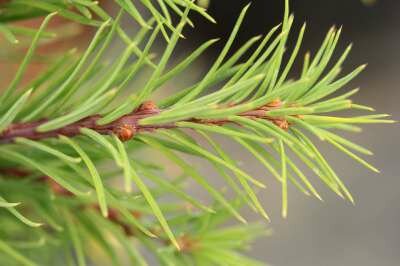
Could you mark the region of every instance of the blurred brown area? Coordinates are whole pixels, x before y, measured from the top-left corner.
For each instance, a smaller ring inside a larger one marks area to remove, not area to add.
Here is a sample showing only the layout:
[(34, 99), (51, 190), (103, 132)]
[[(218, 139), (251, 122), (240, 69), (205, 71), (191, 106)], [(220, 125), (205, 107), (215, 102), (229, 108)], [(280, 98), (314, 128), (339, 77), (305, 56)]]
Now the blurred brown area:
[[(55, 34), (55, 38), (49, 37), (38, 46), (35, 55), (24, 76), (23, 85), (34, 78), (48, 66), (48, 61), (43, 58), (43, 56), (56, 56), (61, 54), (74, 47), (82, 47), (90, 38), (89, 34), (91, 30), (89, 27), (86, 27), (72, 23), (60, 17), (55, 17), (49, 24), (46, 30)], [(16, 44), (9, 44), (3, 37), (0, 41), (0, 47), (7, 51), (0, 60), (0, 68), (2, 75), (2, 84), (8, 84), (12, 79), (14, 74), (17, 70), (22, 60), (22, 56), (26, 53), (29, 48), (30, 40)], [(40, 26), (43, 18), (36, 18), (13, 23), (16, 25), (36, 29)], [(63, 30), (69, 28), (69, 33), (67, 37), (63, 37)]]
[[(97, 28), (82, 25), (57, 15), (51, 19), (45, 31), (52, 33), (54, 36), (41, 39), (32, 60), (27, 69), (23, 78), (22, 84), (26, 84), (40, 73), (44, 71), (51, 61), (61, 55), (74, 48), (78, 49), (78, 51), (82, 51), (88, 44)], [(4, 88), (11, 81), (31, 43), (32, 37), (22, 36), (18, 44), (11, 44), (0, 34), (0, 79), (1, 81), (0, 90)], [(35, 18), (17, 21), (12, 23), (13, 25), (27, 28), (38, 29), (43, 21), (44, 17)], [(109, 9), (113, 7), (112, 1), (102, 0), (99, 3), (103, 9)], [(3, 5), (6, 1), (0, 2)]]

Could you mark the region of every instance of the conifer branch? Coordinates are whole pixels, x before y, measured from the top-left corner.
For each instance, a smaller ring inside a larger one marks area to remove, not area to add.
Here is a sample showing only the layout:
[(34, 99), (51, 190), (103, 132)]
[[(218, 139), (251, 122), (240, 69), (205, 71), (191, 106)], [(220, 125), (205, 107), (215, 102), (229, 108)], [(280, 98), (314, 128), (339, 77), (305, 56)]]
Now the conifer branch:
[[(76, 122), (54, 130), (43, 132), (38, 131), (39, 127), (48, 121), (44, 119), (35, 122), (15, 123), (8, 126), (4, 131), (0, 133), (0, 143), (9, 143), (18, 138), (25, 138), (33, 140), (38, 140), (55, 137), (61, 135), (69, 137), (73, 137), (81, 134), (81, 129), (86, 128), (91, 129), (103, 135), (117, 135), (123, 141), (129, 141), (135, 134), (143, 132), (152, 132), (159, 129), (186, 128), (183, 124), (179, 125), (179, 122), (189, 122), (197, 124), (221, 126), (225, 124), (232, 123), (237, 124), (237, 122), (232, 121), (228, 118), (224, 119), (198, 119), (194, 117), (189, 119), (172, 123), (147, 125), (141, 125), (140, 120), (158, 115), (163, 112), (151, 101), (147, 101), (140, 105), (138, 109), (128, 114), (123, 116), (116, 120), (104, 125), (98, 125), (97, 122), (102, 117), (99, 115), (91, 115)], [(285, 118), (268, 116), (267, 112), (273, 110), (279, 110), (283, 103), (277, 99), (256, 109), (240, 113), (239, 116), (251, 119), (264, 119), (272, 122), (280, 128), (287, 130), (289, 127), (289, 121)], [(298, 115), (292, 114), (296, 117)]]
[[(354, 202), (349, 189), (317, 147), (315, 140), (325, 141), (341, 152), (374, 172), (380, 171), (358, 155), (372, 155), (371, 151), (341, 135), (341, 131), (359, 132), (361, 124), (393, 123), (386, 114), (351, 115), (342, 116), (336, 112), (353, 109), (374, 112), (374, 108), (354, 103), (350, 98), (358, 89), (340, 94), (335, 94), (363, 71), (365, 64), (342, 76), (343, 63), (351, 49), (351, 45), (331, 64), (342, 30), (331, 27), (316, 54), (306, 53), (299, 77), (289, 77), (305, 34), (305, 24), (301, 28), (293, 47), (288, 42), (294, 21), (286, 0), (282, 23), (263, 36), (254, 36), (233, 54), (231, 49), (250, 5), (245, 6), (240, 13), (231, 33), (220, 53), (202, 78), (184, 89), (174, 85), (176, 92), (165, 95), (156, 104), (148, 99), (158, 99), (158, 92), (169, 82), (182, 79), (184, 73), (217, 39), (207, 41), (174, 65), (171, 59), (186, 25), (194, 26), (188, 14), (196, 12), (211, 22), (215, 22), (198, 1), (184, 0), (113, 0), (120, 10), (114, 18), (97, 1), (87, 0), (16, 0), (0, 1), (0, 32), (13, 48), (27, 37), (33, 38), (13, 78), (0, 95), (0, 208), (7, 211), (1, 216), (0, 241), (0, 264), (48, 265), (61, 254), (80, 265), (98, 257), (86, 244), (86, 239), (95, 241), (111, 261), (109, 265), (123, 265), (126, 260), (118, 257), (111, 236), (120, 244), (132, 265), (147, 265), (146, 260), (128, 240), (134, 230), (137, 244), (145, 248), (163, 265), (261, 265), (241, 253), (243, 248), (266, 230), (262, 227), (249, 225), (241, 212), (242, 207), (247, 206), (269, 221), (269, 216), (258, 196), (267, 181), (251, 175), (213, 138), (216, 133), (239, 145), (264, 167), (266, 171), (281, 187), (282, 216), (286, 217), (290, 208), (289, 187), (293, 185), (301, 192), (321, 200), (321, 195), (314, 186), (314, 181), (320, 181), (335, 194)], [(96, 32), (84, 51), (72, 49), (49, 64), (49, 68), (24, 87), (23, 80), (44, 39), (58, 38), (52, 32), (53, 17), (66, 19), (81, 27), (96, 27)], [(227, 189), (220, 189), (190, 163), (183, 154), (195, 156), (213, 166)], [(26, 254), (13, 243), (20, 239), (28, 240), (32, 231), (44, 240), (39, 251)], [(186, 181), (192, 181), (208, 195), (207, 203), (191, 195), (184, 186)], [(132, 38), (119, 23), (128, 14), (140, 29)], [(42, 25), (36, 29), (15, 26), (14, 21), (43, 17)], [(114, 40), (120, 41), (124, 48), (110, 63), (108, 52)], [(160, 34), (166, 40), (165, 47), (157, 57), (153, 45)], [(165, 169), (173, 164), (182, 172), (171, 178)], [(243, 224), (221, 228), (222, 223), (234, 217)], [(154, 156), (142, 156), (142, 149), (164, 156), (166, 160), (154, 160)], [(180, 18), (175, 26), (172, 11)], [(36, 229), (44, 224), (48, 230)], [(191, 204), (190, 211), (181, 207)], [(142, 12), (148, 10), (148, 21)], [(52, 242), (62, 243), (56, 248)], [(17, 207), (21, 201), (25, 208)]]

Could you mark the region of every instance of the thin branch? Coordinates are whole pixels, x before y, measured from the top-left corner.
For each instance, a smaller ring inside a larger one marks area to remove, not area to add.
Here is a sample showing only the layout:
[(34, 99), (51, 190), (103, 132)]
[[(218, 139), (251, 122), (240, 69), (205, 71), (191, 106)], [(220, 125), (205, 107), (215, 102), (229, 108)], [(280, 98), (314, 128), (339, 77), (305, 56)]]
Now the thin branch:
[[(110, 135), (115, 134), (123, 141), (130, 140), (136, 134), (142, 132), (152, 132), (158, 129), (169, 129), (179, 127), (174, 123), (148, 125), (140, 125), (139, 121), (145, 118), (158, 115), (164, 111), (159, 109), (153, 101), (146, 101), (140, 105), (138, 109), (127, 115), (125, 115), (116, 120), (104, 125), (97, 125), (97, 121), (102, 117), (98, 115), (89, 116), (78, 121), (57, 129), (45, 132), (38, 132), (37, 128), (49, 120), (43, 119), (39, 121), (22, 123), (16, 123), (12, 124), (0, 134), (0, 143), (9, 143), (19, 136), (33, 140), (38, 140), (55, 137), (61, 135), (73, 137), (81, 134), (81, 128), (88, 128), (94, 130), (103, 135)], [(259, 108), (241, 113), (239, 116), (246, 117), (252, 119), (265, 119), (272, 122), (282, 129), (288, 129), (289, 125), (288, 120), (277, 117), (271, 117), (266, 115), (266, 111), (279, 108), (283, 105), (280, 100), (275, 100)], [(201, 124), (216, 125), (221, 126), (225, 124), (234, 122), (227, 119), (203, 119), (191, 118), (183, 121)]]

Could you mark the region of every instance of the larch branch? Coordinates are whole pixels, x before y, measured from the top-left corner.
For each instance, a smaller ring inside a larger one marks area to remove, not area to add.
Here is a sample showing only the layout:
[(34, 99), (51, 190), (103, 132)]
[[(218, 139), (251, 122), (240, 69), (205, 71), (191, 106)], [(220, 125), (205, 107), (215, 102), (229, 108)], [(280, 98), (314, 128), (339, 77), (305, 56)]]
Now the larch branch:
[[(146, 101), (140, 105), (140, 107), (129, 114), (123, 116), (116, 120), (104, 125), (98, 125), (97, 122), (102, 116), (96, 115), (89, 116), (78, 121), (57, 129), (45, 132), (39, 132), (37, 128), (48, 121), (46, 118), (38, 121), (12, 124), (0, 134), (0, 143), (11, 143), (15, 138), (20, 137), (27, 138), (33, 140), (38, 140), (55, 137), (62, 135), (69, 137), (73, 137), (81, 134), (81, 128), (88, 128), (94, 130), (99, 133), (105, 135), (110, 135), (115, 134), (123, 141), (127, 141), (134, 137), (137, 133), (144, 132), (151, 132), (160, 129), (169, 129), (179, 127), (174, 123), (169, 123), (149, 125), (140, 125), (139, 121), (145, 118), (158, 115), (164, 111), (160, 109), (151, 101)], [(283, 105), (280, 100), (275, 100), (267, 104), (256, 109), (244, 112), (238, 115), (253, 119), (265, 119), (270, 121), (279, 127), (286, 130), (289, 126), (288, 122), (285, 118), (271, 117), (267, 116), (266, 111), (279, 108)], [(235, 123), (227, 119), (198, 119), (194, 117), (183, 121), (201, 124), (217, 125), (221, 126), (228, 123)]]

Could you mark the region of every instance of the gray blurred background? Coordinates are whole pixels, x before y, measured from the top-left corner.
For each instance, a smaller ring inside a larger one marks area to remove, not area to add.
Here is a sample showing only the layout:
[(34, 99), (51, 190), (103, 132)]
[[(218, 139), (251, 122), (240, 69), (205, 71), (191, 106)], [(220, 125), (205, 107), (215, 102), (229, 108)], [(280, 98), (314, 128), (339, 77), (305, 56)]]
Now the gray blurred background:
[[(354, 141), (364, 145), (375, 152), (375, 156), (367, 158), (383, 172), (379, 175), (372, 174), (344, 155), (325, 145), (320, 145), (323, 152), (351, 190), (356, 200), (356, 207), (343, 201), (321, 186), (324, 203), (309, 198), (294, 189), (289, 194), (289, 216), (287, 220), (280, 218), (280, 187), (271, 185), (261, 198), (273, 218), (271, 225), (275, 233), (270, 237), (261, 239), (254, 246), (251, 252), (255, 257), (272, 265), (290, 266), (315, 265), (321, 266), (354, 265), (374, 266), (378, 265), (393, 266), (400, 265), (400, 191), (399, 158), (400, 154), (399, 125), (370, 125), (360, 134), (349, 136)], [(344, 30), (338, 51), (342, 51), (349, 42), (354, 42), (353, 51), (346, 63), (345, 70), (349, 71), (360, 64), (369, 63), (367, 70), (346, 88), (351, 89), (360, 86), (362, 90), (354, 98), (357, 102), (375, 107), (378, 112), (392, 114), (397, 121), (400, 116), (400, 108), (397, 101), (400, 97), (400, 0), (379, 0), (375, 5), (367, 7), (358, 0), (291, 0), (291, 9), (295, 16), (294, 32), (298, 32), (302, 23), (306, 20), (308, 26), (302, 54), (307, 50), (315, 51), (331, 25), (344, 25)], [(185, 45), (193, 46), (211, 38), (228, 36), (238, 14), (247, 1), (221, 0), (212, 0), (208, 12), (218, 20), (218, 25), (213, 25), (198, 17), (195, 22), (197, 28), (189, 34)], [(282, 0), (254, 0), (236, 43), (236, 48), (254, 35), (265, 33), (273, 26), (279, 23), (283, 14)], [(229, 148), (255, 176), (263, 176), (263, 170), (254, 159), (239, 155), (235, 147)], [(208, 54), (211, 61), (220, 46)], [(211, 168), (209, 174), (213, 175)]]

